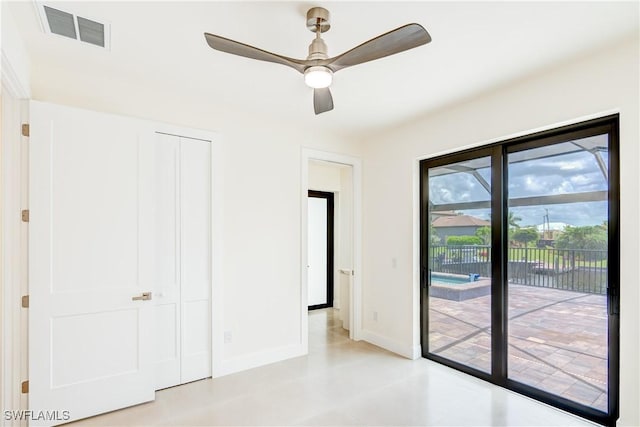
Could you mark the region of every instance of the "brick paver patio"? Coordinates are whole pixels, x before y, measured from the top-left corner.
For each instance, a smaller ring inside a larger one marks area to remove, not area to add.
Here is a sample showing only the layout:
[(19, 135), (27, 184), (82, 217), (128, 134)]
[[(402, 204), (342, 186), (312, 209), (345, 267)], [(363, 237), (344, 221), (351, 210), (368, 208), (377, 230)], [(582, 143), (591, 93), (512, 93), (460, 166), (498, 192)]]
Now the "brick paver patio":
[[(509, 378), (607, 412), (607, 309), (605, 296), (537, 287), (509, 284), (508, 363)], [(490, 335), (491, 296), (483, 296), (461, 302), (431, 297), (429, 312), (429, 347), (431, 352), (489, 373), (491, 364), (490, 355), (491, 348)]]

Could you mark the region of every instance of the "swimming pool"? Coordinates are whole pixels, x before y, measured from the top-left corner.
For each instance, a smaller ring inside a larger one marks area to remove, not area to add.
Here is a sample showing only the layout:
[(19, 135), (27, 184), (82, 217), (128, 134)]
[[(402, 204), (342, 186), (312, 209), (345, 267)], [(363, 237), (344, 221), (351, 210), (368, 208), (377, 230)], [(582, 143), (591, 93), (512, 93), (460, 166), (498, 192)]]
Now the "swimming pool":
[(479, 277), (474, 281), (470, 281), (468, 275), (464, 275), (441, 273), (431, 273), (431, 282), (429, 288), (429, 296), (456, 301), (461, 301), (484, 296), (489, 295), (491, 291), (491, 278)]
[(449, 286), (462, 285), (467, 285), (472, 282), (469, 280), (468, 276), (460, 276), (443, 274), (435, 273), (431, 273), (431, 285), (445, 285)]

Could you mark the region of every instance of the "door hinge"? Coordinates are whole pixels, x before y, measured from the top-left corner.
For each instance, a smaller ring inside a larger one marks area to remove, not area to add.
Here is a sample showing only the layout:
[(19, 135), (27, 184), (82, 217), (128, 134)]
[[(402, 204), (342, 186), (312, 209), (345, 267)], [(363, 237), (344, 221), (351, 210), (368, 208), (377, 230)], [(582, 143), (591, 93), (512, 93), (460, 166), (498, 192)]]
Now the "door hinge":
[(28, 124), (22, 124), (21, 132), (24, 137), (29, 137), (30, 135), (30, 125)]
[(30, 213), (28, 209), (26, 209), (21, 211), (21, 217), (23, 222), (29, 222), (29, 215)]
[(23, 295), (21, 299), (21, 307), (24, 308), (29, 308), (29, 295)]
[(29, 382), (28, 380), (21, 382), (21, 391), (24, 395), (25, 394), (29, 393)]

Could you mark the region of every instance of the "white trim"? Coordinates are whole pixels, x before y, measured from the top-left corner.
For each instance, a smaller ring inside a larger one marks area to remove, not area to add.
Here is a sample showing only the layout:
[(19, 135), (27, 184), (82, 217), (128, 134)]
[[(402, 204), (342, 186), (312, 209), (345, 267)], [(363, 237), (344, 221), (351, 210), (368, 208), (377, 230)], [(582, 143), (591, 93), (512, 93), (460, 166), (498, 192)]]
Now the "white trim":
[(5, 52), (2, 49), (1, 54), (1, 74), (3, 90), (4, 92), (6, 90), (9, 95), (17, 99), (29, 99), (29, 92), (23, 85)]
[(224, 263), (222, 259), (223, 253), (223, 210), (222, 206), (223, 196), (223, 172), (221, 140), (217, 135), (211, 144), (211, 177), (212, 181), (211, 190), (211, 213), (212, 217), (211, 240), (212, 271), (211, 278), (212, 282), (211, 293), (211, 333), (212, 377), (222, 376), (223, 368), (224, 328), (223, 321), (224, 317), (223, 278), (223, 267)]
[(362, 251), (362, 164), (361, 158), (306, 148), (301, 149), (301, 185), (300, 192), (301, 214), (301, 286), (300, 317), (301, 333), (300, 342), (305, 355), (308, 351), (308, 330), (307, 293), (308, 289), (307, 276), (307, 193), (309, 187), (308, 168), (309, 160), (317, 160), (351, 166), (353, 175), (353, 268), (354, 274), (350, 297), (350, 338), (357, 341), (361, 339), (362, 323), (362, 265), (361, 261)]
[[(26, 310), (21, 309), (20, 302), (21, 296), (27, 293), (26, 272), (26, 249), (27, 225), (21, 222), (20, 211), (26, 207), (26, 198), (27, 172), (25, 159), (27, 146), (26, 139), (21, 134), (21, 123), (25, 122), (28, 116), (28, 110), (25, 102), (17, 98), (15, 89), (9, 89), (6, 85), (17, 83), (8, 81), (10, 72), (3, 68), (2, 77), (2, 140), (0, 157), (1, 161), (0, 195), (1, 217), (0, 269), (2, 276), (0, 280), (0, 311), (4, 313), (0, 325), (0, 376), (2, 380), (2, 400), (0, 404), (4, 410), (15, 410), (26, 409), (26, 397), (20, 393), (20, 382), (27, 377), (26, 364)], [(3, 416), (0, 425), (6, 425), (6, 421)], [(3, 53), (3, 67), (6, 60)]]
[(421, 346), (421, 327), (420, 323), (421, 315), (421, 304), (420, 300), (421, 296), (420, 283), (420, 197), (420, 160), (415, 160), (412, 165), (413, 181), (413, 231), (412, 235), (413, 255), (412, 296), (412, 321), (412, 340), (414, 348)]
[(413, 360), (417, 359), (422, 356), (420, 346), (410, 345), (406, 345), (389, 338), (368, 330), (362, 330), (361, 335), (362, 339), (370, 343), (406, 358)]
[(288, 359), (305, 355), (307, 352), (302, 345), (295, 344), (267, 350), (224, 360), (221, 365), (216, 376), (222, 376), (266, 365)]

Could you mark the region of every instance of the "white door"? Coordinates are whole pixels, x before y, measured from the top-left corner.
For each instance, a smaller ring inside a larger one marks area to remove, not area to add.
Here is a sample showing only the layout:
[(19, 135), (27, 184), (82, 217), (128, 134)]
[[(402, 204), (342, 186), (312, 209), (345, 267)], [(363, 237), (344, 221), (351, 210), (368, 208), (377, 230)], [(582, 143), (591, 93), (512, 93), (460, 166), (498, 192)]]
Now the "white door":
[[(68, 411), (71, 421), (154, 399), (153, 369), (150, 354), (153, 344), (151, 301), (133, 299), (152, 289), (152, 277), (149, 271), (151, 251), (148, 225), (141, 217), (150, 209), (145, 197), (148, 183), (145, 179), (144, 151), (149, 148), (135, 121), (120, 117), (34, 102), (31, 106), (30, 170), (29, 281), (30, 302), (29, 315), (29, 371), (30, 383), (29, 406), (34, 411)], [(57, 419), (42, 424), (57, 424), (65, 420)]]
[(155, 368), (155, 389), (170, 387), (181, 383), (181, 359), (180, 355), (181, 331), (180, 276), (180, 196), (179, 192), (180, 154), (179, 138), (172, 135), (156, 134), (153, 148), (151, 190), (150, 198), (154, 208), (152, 218), (153, 260), (157, 267), (153, 270), (154, 282), (154, 300), (153, 305), (155, 328), (155, 350), (152, 355)]
[(182, 340), (181, 345), (181, 382), (184, 383), (211, 376), (211, 245), (211, 145), (209, 141), (205, 141), (180, 137), (180, 245), (181, 317)]
[(308, 204), (308, 306), (326, 305), (328, 303), (327, 286), (327, 264), (328, 260), (327, 253), (327, 206), (328, 200), (324, 198), (312, 197), (308, 197)]
[(154, 271), (154, 310), (156, 351), (154, 352), (155, 382), (156, 390), (211, 376), (211, 322), (210, 318), (211, 260), (211, 180), (210, 169), (211, 151), (210, 142), (160, 133), (155, 135), (154, 153), (149, 157), (153, 159), (152, 188), (150, 197), (153, 202), (153, 258), (157, 267)]

